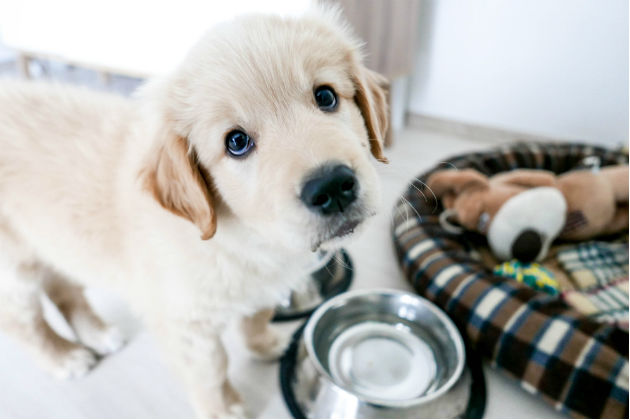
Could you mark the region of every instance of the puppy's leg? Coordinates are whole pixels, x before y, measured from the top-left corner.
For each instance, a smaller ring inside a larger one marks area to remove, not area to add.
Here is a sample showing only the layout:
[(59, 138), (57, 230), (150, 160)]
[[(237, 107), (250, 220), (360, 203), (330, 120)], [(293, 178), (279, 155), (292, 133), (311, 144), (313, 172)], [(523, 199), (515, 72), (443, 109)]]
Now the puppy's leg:
[(220, 336), (220, 331), (216, 326), (202, 322), (169, 322), (155, 324), (154, 331), (165, 346), (171, 362), (179, 375), (184, 379), (197, 415), (202, 418), (243, 418), (247, 417), (244, 407), (239, 396), (230, 383), (227, 377), (228, 360)]
[(83, 287), (79, 286), (68, 281), (56, 272), (49, 271), (44, 281), (45, 290), (51, 301), (55, 304), (74, 331), (79, 341), (101, 355), (113, 353), (122, 347), (124, 341), (118, 329), (105, 323), (93, 310), (85, 297)]
[(44, 367), (55, 376), (61, 378), (67, 378), (80, 377), (87, 373), (95, 364), (97, 360), (94, 353), (80, 345), (69, 341), (56, 334), (47, 323), (44, 318), (40, 298), (42, 292), (41, 287), (41, 281), (42, 269), (36, 264), (18, 264), (15, 268), (13, 275), (3, 276), (0, 280), (0, 328), (26, 347)]
[(241, 330), (247, 347), (256, 358), (268, 361), (278, 359), (284, 352), (290, 340), (290, 335), (282, 332), (278, 329), (273, 327), (270, 323), (274, 313), (273, 309), (267, 309), (258, 312), (252, 316), (243, 318), (241, 322)]

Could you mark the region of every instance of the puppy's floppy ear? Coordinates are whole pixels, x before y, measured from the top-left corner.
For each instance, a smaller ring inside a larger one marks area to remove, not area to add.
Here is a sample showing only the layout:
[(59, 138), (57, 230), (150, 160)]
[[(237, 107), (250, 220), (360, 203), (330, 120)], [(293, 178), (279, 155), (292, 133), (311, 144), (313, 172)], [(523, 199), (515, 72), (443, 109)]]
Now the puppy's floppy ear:
[(186, 139), (171, 132), (143, 170), (144, 186), (165, 209), (194, 223), (202, 232), (201, 239), (206, 240), (212, 237), (216, 230), (216, 216), (213, 197), (210, 191), (209, 178), (204, 170), (197, 163), (197, 157), (193, 150), (189, 150), (189, 145)]
[(389, 133), (389, 116), (387, 99), (389, 84), (386, 78), (379, 74), (366, 68), (362, 64), (357, 64), (353, 77), (356, 90), (354, 99), (358, 106), (365, 122), (369, 138), (371, 153), (377, 160), (384, 163), (389, 163), (382, 150), (385, 140)]
[(427, 185), (437, 197), (442, 197), (445, 204), (451, 203), (453, 198), (461, 193), (465, 190), (473, 188), (479, 189), (489, 187), (488, 178), (481, 173), (473, 169), (469, 169), (457, 170), (449, 169), (435, 172), (427, 179)]

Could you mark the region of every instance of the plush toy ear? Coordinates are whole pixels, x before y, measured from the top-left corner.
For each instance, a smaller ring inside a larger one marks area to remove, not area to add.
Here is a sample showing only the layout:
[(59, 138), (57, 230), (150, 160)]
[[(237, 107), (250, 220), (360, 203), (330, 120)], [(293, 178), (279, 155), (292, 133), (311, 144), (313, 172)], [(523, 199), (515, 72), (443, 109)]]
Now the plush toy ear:
[(468, 197), (464, 197), (462, 200), (458, 200), (454, 208), (457, 215), (457, 219), (461, 225), (465, 227), (469, 230), (479, 230), (479, 222), (484, 209), (484, 202), (480, 199), (479, 194), (474, 194)]
[(187, 140), (177, 135), (169, 135), (148, 163), (141, 174), (144, 178), (144, 186), (153, 196), (163, 208), (194, 223), (201, 231), (201, 239), (206, 240), (212, 237), (216, 230), (216, 214), (214, 208), (214, 202), (207, 179), (202, 170), (198, 165), (194, 151), (190, 150)]
[(372, 155), (379, 161), (385, 163), (389, 163), (382, 151), (385, 139), (389, 132), (389, 117), (387, 99), (387, 93), (389, 86), (387, 79), (381, 75), (368, 69), (364, 65), (358, 64), (353, 77), (356, 90), (354, 99), (360, 110), (367, 129), (370, 145)]
[(550, 171), (527, 169), (523, 169), (519, 170), (515, 170), (499, 174), (492, 178), (492, 182), (511, 184), (527, 188), (540, 187), (551, 187), (555, 185), (556, 181), (555, 175)]
[(427, 179), (427, 185), (438, 198), (442, 198), (444, 206), (448, 208), (452, 206), (455, 197), (465, 190), (475, 188), (487, 188), (489, 184), (486, 176), (475, 170), (471, 169), (456, 170), (454, 169), (448, 169), (435, 172)]

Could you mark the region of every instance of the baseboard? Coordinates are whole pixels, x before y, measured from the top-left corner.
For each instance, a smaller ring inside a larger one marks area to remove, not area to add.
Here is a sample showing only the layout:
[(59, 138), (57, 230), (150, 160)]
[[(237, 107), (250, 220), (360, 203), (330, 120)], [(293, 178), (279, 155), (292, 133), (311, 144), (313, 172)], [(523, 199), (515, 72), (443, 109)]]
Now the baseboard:
[(411, 127), (424, 129), (441, 132), (464, 138), (467, 138), (473, 141), (480, 141), (501, 144), (510, 143), (516, 141), (567, 142), (569, 139), (556, 138), (529, 133), (513, 131), (482, 125), (467, 123), (459, 121), (411, 113), (407, 113), (407, 125)]

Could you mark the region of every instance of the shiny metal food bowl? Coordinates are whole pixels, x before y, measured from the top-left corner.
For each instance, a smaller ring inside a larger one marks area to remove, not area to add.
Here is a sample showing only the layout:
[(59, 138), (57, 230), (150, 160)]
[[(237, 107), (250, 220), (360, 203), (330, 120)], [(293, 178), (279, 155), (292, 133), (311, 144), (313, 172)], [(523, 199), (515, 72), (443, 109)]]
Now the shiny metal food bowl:
[(322, 302), (338, 294), (346, 291), (350, 286), (353, 274), (352, 261), (344, 249), (323, 252), (316, 255), (312, 265), (305, 270), (307, 278), (302, 283), (302, 288), (290, 292), (275, 309), (274, 321), (288, 321), (306, 317), (312, 313)]
[(445, 313), (427, 300), (405, 292), (390, 290), (368, 290), (343, 293), (331, 299), (318, 308), (307, 323), (296, 350), (294, 371), (288, 385), (296, 409), (308, 418), (418, 418), (429, 417), (452, 418), (461, 416), (468, 404), (471, 380), (468, 370), (464, 370), (466, 355), (463, 341), (455, 326)]

